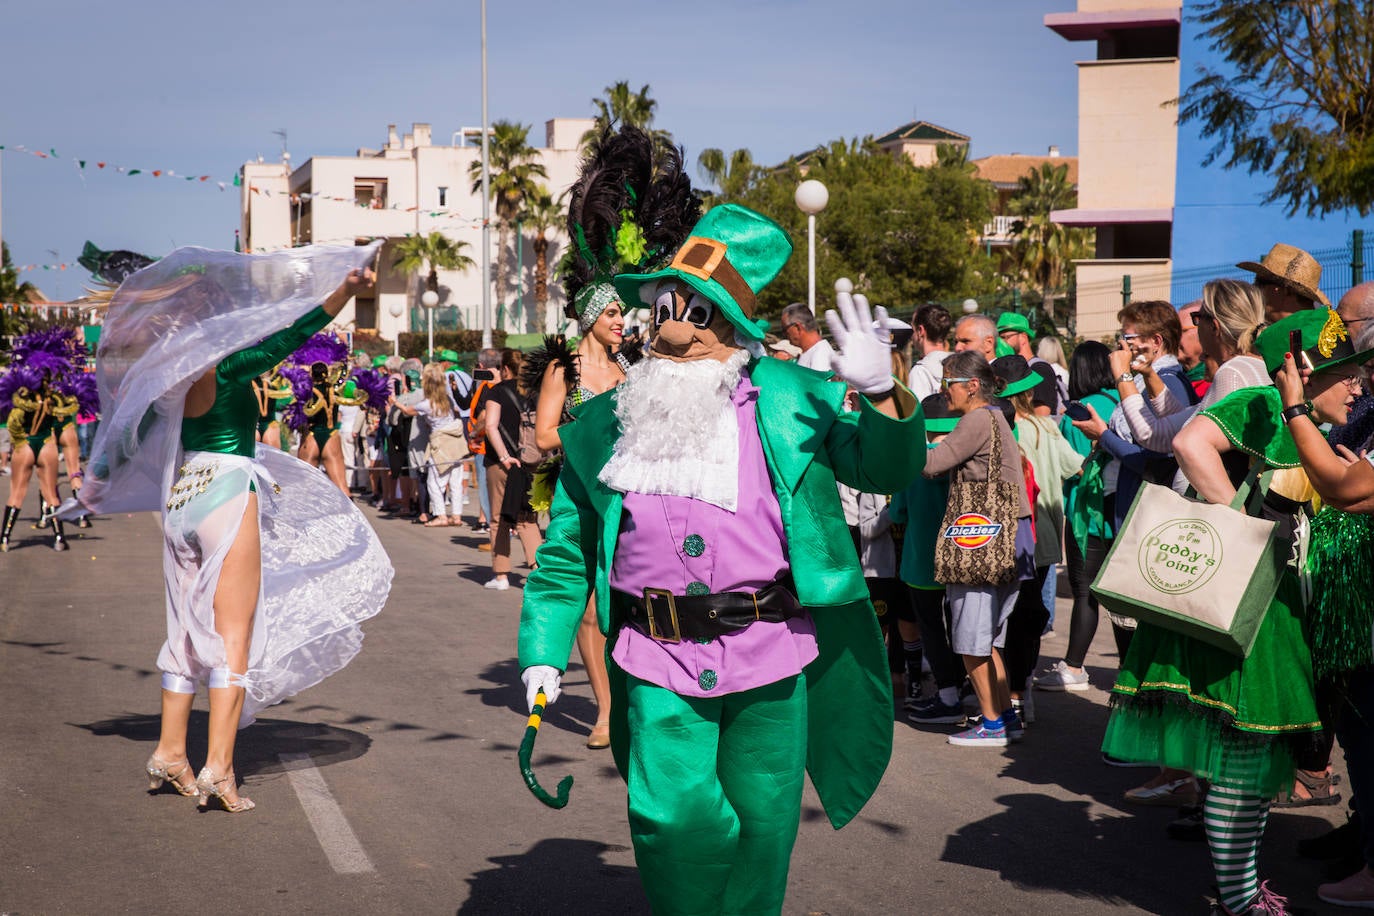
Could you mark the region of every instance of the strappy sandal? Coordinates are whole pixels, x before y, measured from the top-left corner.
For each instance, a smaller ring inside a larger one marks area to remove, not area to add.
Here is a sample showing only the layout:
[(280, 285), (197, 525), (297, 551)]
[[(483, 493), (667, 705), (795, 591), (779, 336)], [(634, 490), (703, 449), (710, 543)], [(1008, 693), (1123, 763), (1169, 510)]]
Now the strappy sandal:
[(1297, 768), (1295, 772), (1294, 790), (1300, 785), (1306, 792), (1306, 796), (1296, 795), (1292, 789), (1281, 793), (1273, 802), (1272, 808), (1294, 808), (1337, 805), (1341, 802), (1342, 796), (1335, 788), (1339, 781), (1339, 777), (1333, 775), (1329, 770), (1318, 775)]
[[(240, 813), (249, 811), (256, 807), (252, 800), (237, 793), (235, 783), (234, 772), (231, 768), (224, 776), (217, 776), (209, 766), (202, 769), (195, 783), (200, 795), (199, 806), (203, 811), (207, 809), (212, 798), (218, 801), (228, 813)], [(229, 797), (233, 793), (233, 800)]]
[(190, 763), (186, 760), (166, 762), (161, 760), (154, 755), (149, 758), (145, 765), (145, 770), (149, 783), (148, 788), (150, 793), (157, 792), (165, 784), (169, 785), (183, 797), (197, 797), (199, 792)]

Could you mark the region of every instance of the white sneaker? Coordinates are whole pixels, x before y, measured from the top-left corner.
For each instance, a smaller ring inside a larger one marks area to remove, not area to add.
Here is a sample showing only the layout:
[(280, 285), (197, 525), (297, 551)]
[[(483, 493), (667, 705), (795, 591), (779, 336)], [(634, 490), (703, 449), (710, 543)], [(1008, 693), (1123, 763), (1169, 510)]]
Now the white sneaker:
[(1075, 673), (1062, 659), (1039, 675), (1035, 676), (1033, 683), (1036, 688), (1051, 691), (1087, 691), (1090, 686), (1089, 677), (1085, 669)]
[(496, 577), (484, 584), (484, 588), (496, 590), (507, 590), (511, 587), (506, 577)]

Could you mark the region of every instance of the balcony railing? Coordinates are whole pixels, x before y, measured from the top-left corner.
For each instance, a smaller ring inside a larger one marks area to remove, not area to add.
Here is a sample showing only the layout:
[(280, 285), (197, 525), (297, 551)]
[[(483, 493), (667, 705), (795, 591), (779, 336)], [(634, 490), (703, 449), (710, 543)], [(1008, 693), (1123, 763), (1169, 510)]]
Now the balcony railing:
[(1020, 217), (999, 215), (993, 217), (993, 221), (984, 225), (982, 239), (983, 243), (1004, 244), (1010, 244), (1013, 240), (1013, 226)]

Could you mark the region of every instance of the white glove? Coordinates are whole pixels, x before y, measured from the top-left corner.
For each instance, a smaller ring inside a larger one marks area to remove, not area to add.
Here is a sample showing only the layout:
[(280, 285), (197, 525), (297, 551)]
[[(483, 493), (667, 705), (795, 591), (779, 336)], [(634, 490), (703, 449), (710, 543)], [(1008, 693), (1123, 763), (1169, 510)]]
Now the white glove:
[(542, 687), (546, 695), (546, 708), (554, 703), (561, 695), (561, 672), (553, 666), (541, 665), (533, 665), (521, 671), (521, 679), (526, 687), (528, 709), (532, 712), (535, 705), (537, 694)]
[(839, 281), (837, 285), (836, 302), (839, 314), (834, 309), (826, 310), (826, 320), (831, 334), (839, 350), (833, 361), (834, 372), (864, 395), (885, 394), (893, 389), (889, 323), (887, 310), (880, 306), (876, 309), (876, 322), (863, 295), (851, 295), (846, 288), (848, 281)]

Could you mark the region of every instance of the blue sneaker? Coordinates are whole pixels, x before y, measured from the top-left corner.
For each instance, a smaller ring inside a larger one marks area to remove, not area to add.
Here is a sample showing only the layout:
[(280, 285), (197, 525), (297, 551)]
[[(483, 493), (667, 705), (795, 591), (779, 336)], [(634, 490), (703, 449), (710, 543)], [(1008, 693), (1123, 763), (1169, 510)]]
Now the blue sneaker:
[(962, 703), (944, 704), (937, 695), (916, 700), (911, 706), (908, 715), (909, 721), (919, 724), (961, 725), (966, 721)]
[(947, 740), (949, 744), (959, 746), (1006, 747), (1009, 742), (1008, 732), (1005, 726), (999, 729), (993, 730), (987, 729), (981, 722), (966, 730), (949, 736)]
[(1019, 714), (1014, 708), (1003, 713), (1003, 717), (1004, 728), (1008, 739), (1012, 742), (1018, 742), (1024, 739), (1025, 728), (1024, 724)]

